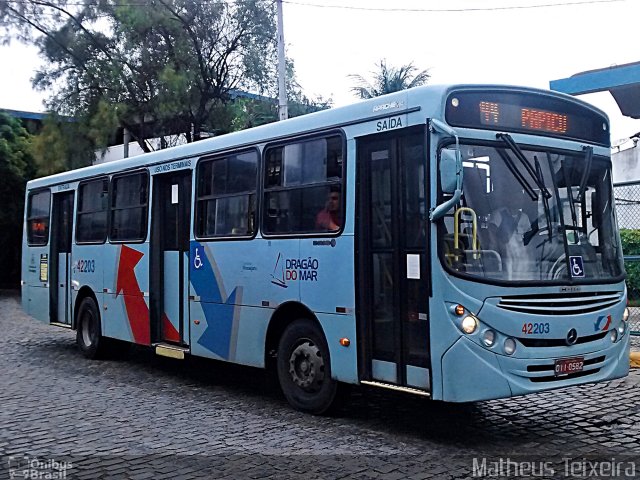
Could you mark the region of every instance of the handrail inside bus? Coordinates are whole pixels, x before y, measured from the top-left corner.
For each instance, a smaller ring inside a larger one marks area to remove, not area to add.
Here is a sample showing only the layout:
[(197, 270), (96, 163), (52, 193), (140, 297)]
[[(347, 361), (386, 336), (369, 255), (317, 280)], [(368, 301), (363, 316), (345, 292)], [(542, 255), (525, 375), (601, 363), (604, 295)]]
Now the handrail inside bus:
[[(470, 213), (472, 220), (472, 244), (471, 242), (472, 251), (477, 252), (477, 217), (476, 213), (472, 208), (466, 207), (462, 207), (457, 209), (454, 215), (454, 249), (457, 251), (459, 248), (459, 229), (460, 217), (462, 213)], [(476, 258), (476, 254), (474, 252), (474, 258)]]

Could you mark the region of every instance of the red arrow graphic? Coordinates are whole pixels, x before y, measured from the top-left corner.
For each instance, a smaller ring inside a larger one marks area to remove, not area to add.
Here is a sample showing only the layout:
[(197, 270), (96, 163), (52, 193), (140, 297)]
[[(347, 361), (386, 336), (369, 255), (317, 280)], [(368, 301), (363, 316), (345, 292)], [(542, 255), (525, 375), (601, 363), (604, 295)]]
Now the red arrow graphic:
[(118, 267), (116, 287), (116, 297), (122, 293), (129, 323), (136, 343), (150, 345), (150, 329), (149, 310), (136, 278), (134, 268), (145, 254), (123, 245), (121, 247)]
[(180, 335), (167, 316), (164, 312), (162, 317), (163, 323), (163, 339), (174, 342), (180, 342)]

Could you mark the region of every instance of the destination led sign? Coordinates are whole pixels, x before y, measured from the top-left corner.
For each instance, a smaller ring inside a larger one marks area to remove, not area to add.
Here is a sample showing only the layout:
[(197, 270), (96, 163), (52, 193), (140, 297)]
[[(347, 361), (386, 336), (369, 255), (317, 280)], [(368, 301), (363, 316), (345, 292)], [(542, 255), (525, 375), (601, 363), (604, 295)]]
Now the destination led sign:
[(472, 91), (470, 92), (455, 92), (448, 97), (446, 109), (446, 120), (451, 126), (456, 126), (528, 133), (540, 135), (558, 136), (587, 141), (609, 146), (609, 132), (607, 119), (593, 110), (570, 101), (541, 94), (492, 91)]

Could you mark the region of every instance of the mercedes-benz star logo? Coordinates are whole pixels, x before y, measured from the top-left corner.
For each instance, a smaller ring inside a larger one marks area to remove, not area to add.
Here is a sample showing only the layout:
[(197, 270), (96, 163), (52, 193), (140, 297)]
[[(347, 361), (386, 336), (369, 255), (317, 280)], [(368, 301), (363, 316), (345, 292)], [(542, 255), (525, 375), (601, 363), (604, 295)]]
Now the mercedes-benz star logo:
[(570, 346), (575, 344), (578, 338), (578, 336), (577, 332), (573, 327), (568, 333), (566, 339), (566, 344)]

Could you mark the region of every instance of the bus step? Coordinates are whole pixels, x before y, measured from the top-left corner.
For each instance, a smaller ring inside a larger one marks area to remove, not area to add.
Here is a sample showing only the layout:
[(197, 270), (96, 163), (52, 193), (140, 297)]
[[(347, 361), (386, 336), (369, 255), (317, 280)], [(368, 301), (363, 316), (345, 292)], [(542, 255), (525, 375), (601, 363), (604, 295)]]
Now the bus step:
[(401, 386), (382, 382), (376, 381), (367, 381), (363, 380), (359, 382), (364, 385), (371, 386), (393, 390), (406, 393), (409, 393), (422, 396), (431, 397), (430, 392), (410, 387)]
[(177, 346), (166, 344), (154, 344), (155, 349), (155, 353), (158, 355), (176, 359), (184, 360), (186, 351), (188, 353), (189, 349)]
[(51, 325), (64, 328), (70, 329), (73, 327), (69, 324), (58, 322), (50, 322), (50, 326)]

